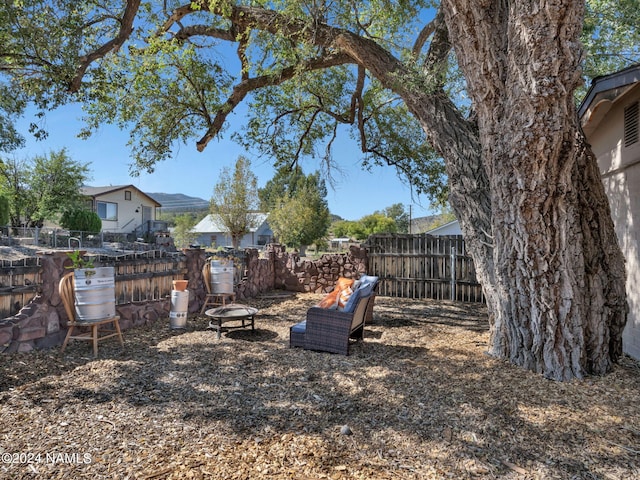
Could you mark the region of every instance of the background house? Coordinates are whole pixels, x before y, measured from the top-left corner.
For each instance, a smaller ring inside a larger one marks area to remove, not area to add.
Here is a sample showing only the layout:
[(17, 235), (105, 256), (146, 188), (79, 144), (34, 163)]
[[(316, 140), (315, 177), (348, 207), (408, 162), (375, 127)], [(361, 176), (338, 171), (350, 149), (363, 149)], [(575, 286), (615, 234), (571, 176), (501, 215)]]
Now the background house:
[[(227, 232), (219, 217), (215, 215), (209, 214), (200, 221), (192, 230), (197, 236), (196, 241), (199, 245), (207, 247), (232, 247), (232, 242), (231, 237)], [(240, 248), (255, 247), (261, 247), (273, 241), (273, 233), (267, 221), (267, 214), (263, 213), (252, 213), (253, 223), (256, 227), (250, 229), (250, 232), (242, 238), (239, 246)]]
[(458, 220), (455, 220), (425, 232), (430, 235), (446, 236), (447, 235), (462, 235), (462, 231)]
[(626, 259), (627, 277), (627, 292), (630, 311), (623, 338), (623, 346), (625, 353), (640, 360), (640, 276), (640, 96), (640, 65), (636, 65), (612, 74), (594, 79), (590, 88), (579, 110), (579, 114), (583, 130), (597, 157), (604, 184), (609, 200), (619, 242)]
[(156, 222), (156, 209), (162, 205), (131, 184), (118, 186), (91, 187), (87, 186), (82, 188), (82, 193), (87, 197), (91, 207), (102, 220), (102, 231), (106, 233), (122, 233), (131, 234), (137, 238), (159, 230), (166, 229), (166, 222)]

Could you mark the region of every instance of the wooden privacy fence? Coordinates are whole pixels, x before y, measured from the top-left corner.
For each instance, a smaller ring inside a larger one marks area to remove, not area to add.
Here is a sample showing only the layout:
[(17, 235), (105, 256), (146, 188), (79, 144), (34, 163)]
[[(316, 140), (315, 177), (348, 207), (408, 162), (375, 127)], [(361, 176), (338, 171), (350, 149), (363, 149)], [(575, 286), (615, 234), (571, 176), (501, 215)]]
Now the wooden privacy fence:
[(378, 294), (388, 296), (419, 299), (424, 298), (473, 302), (485, 302), (482, 289), (476, 278), (472, 258), (466, 254), (463, 236), (435, 236), (424, 234), (378, 234), (369, 237), (367, 244), (369, 263), (369, 273), (380, 278)]
[(149, 251), (115, 257), (98, 257), (96, 264), (113, 266), (115, 270), (115, 296), (117, 305), (135, 302), (157, 301), (167, 297), (171, 292), (173, 279), (182, 278), (186, 270), (186, 262), (184, 258), (178, 255), (171, 256), (159, 251)]
[(36, 295), (41, 282), (40, 273), (41, 267), (39, 258), (25, 258), (18, 260), (0, 260), (0, 319), (16, 314), (25, 305), (33, 299)]
[[(132, 302), (158, 301), (169, 296), (172, 289), (172, 281), (177, 278), (183, 278), (186, 268), (186, 261), (183, 255), (170, 255), (163, 252), (153, 250), (126, 254), (118, 256), (93, 256), (96, 266), (113, 266), (115, 270), (115, 290), (116, 304), (120, 305)], [(35, 297), (42, 287), (41, 269), (42, 269), (40, 258), (36, 257), (12, 261), (0, 259), (0, 320), (16, 314)]]

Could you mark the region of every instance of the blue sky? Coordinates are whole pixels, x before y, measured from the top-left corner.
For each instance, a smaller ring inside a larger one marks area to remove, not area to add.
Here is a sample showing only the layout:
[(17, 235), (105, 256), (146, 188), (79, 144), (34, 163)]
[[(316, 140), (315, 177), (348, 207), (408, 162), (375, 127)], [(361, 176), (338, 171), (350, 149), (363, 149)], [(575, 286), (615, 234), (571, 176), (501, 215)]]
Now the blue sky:
[[(27, 146), (13, 153), (18, 159), (25, 159), (66, 148), (70, 157), (78, 162), (88, 163), (93, 179), (87, 183), (92, 186), (132, 184), (144, 192), (180, 193), (209, 200), (220, 171), (226, 166), (233, 166), (239, 155), (244, 155), (250, 159), (260, 187), (273, 177), (275, 171), (270, 161), (253, 155), (229, 139), (234, 128), (240, 129), (242, 118), (231, 118), (231, 127), (224, 132), (225, 138), (212, 140), (202, 154), (196, 151), (195, 142), (200, 132), (196, 132), (192, 145), (182, 145), (171, 160), (157, 164), (154, 174), (142, 173), (137, 178), (129, 175), (130, 156), (127, 146), (128, 134), (112, 126), (106, 125), (86, 141), (76, 137), (80, 130), (82, 112), (79, 105), (69, 105), (48, 113), (45, 122), (49, 135), (45, 140), (37, 141), (29, 137), (28, 126), (34, 111), (29, 112), (18, 124), (21, 132), (27, 139)], [(389, 167), (374, 167), (371, 172), (363, 170), (360, 164), (361, 155), (355, 143), (344, 134), (334, 151), (334, 157), (344, 170), (343, 175), (336, 177), (335, 189), (329, 188), (328, 199), (330, 212), (348, 220), (354, 220), (397, 203), (402, 203), (408, 212), (410, 204), (413, 218), (431, 214), (427, 197), (412, 197), (410, 188), (398, 179), (393, 169)], [(317, 169), (318, 165), (307, 159), (302, 165), (305, 172), (309, 173)]]

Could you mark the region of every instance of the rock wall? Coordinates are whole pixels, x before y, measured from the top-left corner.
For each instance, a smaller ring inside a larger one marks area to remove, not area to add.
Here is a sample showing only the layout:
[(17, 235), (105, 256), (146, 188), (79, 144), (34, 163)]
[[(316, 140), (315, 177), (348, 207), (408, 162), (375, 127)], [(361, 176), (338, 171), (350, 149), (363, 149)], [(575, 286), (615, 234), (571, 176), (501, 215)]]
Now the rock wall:
[(368, 262), (366, 250), (362, 247), (352, 246), (347, 254), (323, 254), (320, 259), (316, 260), (301, 259), (296, 253), (287, 253), (284, 247), (277, 245), (272, 245), (274, 269), (274, 288), (292, 291), (312, 293), (326, 293), (331, 291), (339, 277), (356, 278), (367, 272)]
[[(241, 281), (235, 285), (237, 301), (246, 300), (272, 290), (283, 290), (312, 293), (325, 293), (331, 291), (339, 277), (356, 278), (367, 272), (367, 251), (361, 247), (352, 247), (347, 254), (327, 254), (316, 260), (301, 259), (298, 254), (286, 252), (286, 248), (279, 245), (268, 245), (262, 255), (255, 249), (247, 249), (244, 253)], [(0, 353), (24, 352), (61, 345), (67, 332), (67, 318), (58, 290), (59, 279), (68, 271), (64, 268), (69, 259), (65, 251), (52, 251), (41, 254), (41, 292), (16, 315), (0, 320)], [(170, 296), (159, 301), (137, 302), (115, 305), (122, 330), (150, 324), (157, 321), (168, 321), (170, 310)], [(194, 314), (200, 311), (207, 295), (202, 276), (202, 269), (206, 260), (206, 252), (201, 249), (187, 249), (183, 251), (186, 258), (186, 272), (184, 276), (189, 282), (189, 313)]]
[(245, 250), (244, 269), (241, 282), (236, 287), (236, 297), (239, 299), (246, 299), (258, 296), (260, 294), (276, 289), (275, 282), (274, 255), (271, 246), (267, 246), (262, 257), (257, 249), (249, 249)]
[[(16, 315), (0, 320), (0, 353), (24, 352), (61, 345), (67, 332), (67, 325), (68, 319), (58, 291), (58, 287), (61, 277), (69, 271), (65, 267), (65, 263), (69, 264), (67, 254), (63, 251), (49, 251), (41, 254), (41, 286), (40, 291), (33, 300), (19, 311)], [(150, 324), (162, 318), (168, 318), (170, 307), (170, 301), (168, 297), (163, 300), (151, 302), (136, 302), (116, 305), (116, 311), (120, 318), (120, 325), (123, 330), (138, 326)]]

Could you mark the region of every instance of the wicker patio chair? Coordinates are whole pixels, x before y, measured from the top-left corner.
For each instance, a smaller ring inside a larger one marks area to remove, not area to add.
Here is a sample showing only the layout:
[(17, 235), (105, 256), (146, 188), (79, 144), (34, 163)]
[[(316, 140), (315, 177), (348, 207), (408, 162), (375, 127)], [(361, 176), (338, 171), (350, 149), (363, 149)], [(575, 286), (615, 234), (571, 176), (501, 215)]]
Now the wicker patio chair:
[[(76, 318), (74, 292), (73, 273), (69, 273), (60, 280), (59, 287), (59, 291), (68, 319), (68, 330), (61, 348), (61, 353), (65, 350), (69, 340), (83, 340), (92, 341), (94, 357), (98, 357), (98, 341), (114, 337), (118, 337), (121, 345), (124, 346), (124, 343), (119, 323), (119, 317), (118, 315), (98, 320), (83, 321)], [(76, 334), (75, 330), (86, 330)], [(108, 327), (109, 324), (113, 324), (111, 328)]]
[(354, 306), (346, 311), (322, 308), (315, 306), (307, 310), (306, 320), (290, 327), (290, 347), (299, 347), (309, 350), (321, 351), (349, 355), (350, 339), (357, 339), (364, 340), (364, 329), (366, 322), (371, 320), (375, 297), (376, 278), (374, 284), (367, 290), (365, 295), (355, 292)]

